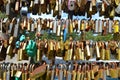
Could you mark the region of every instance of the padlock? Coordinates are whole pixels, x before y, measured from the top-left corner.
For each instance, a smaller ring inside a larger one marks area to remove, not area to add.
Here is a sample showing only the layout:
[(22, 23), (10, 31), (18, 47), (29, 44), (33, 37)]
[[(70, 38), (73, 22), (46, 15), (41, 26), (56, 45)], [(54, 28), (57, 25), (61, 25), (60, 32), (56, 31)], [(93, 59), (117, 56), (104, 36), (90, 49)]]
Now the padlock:
[(85, 27), (84, 20), (82, 20), (80, 26), (80, 30), (83, 31), (84, 31)]
[(86, 43), (86, 47), (87, 53), (86, 58), (87, 60), (90, 59), (91, 54), (90, 51), (89, 43)]
[(110, 19), (108, 25), (109, 25), (108, 29), (109, 27), (109, 33), (113, 33), (112, 32), (113, 21), (111, 20)]
[(116, 63), (112, 63), (112, 68), (110, 70), (110, 76), (113, 78), (118, 78), (118, 70), (116, 68)]
[(105, 54), (105, 60), (110, 60), (110, 49), (106, 49)]
[(119, 21), (115, 21), (114, 26), (113, 24), (114, 33), (118, 33), (119, 31)]
[(96, 49), (97, 59), (100, 59), (100, 53), (97, 41), (96, 44)]
[(20, 5), (19, 0), (17, 0), (15, 3), (15, 9), (16, 13), (18, 13)]

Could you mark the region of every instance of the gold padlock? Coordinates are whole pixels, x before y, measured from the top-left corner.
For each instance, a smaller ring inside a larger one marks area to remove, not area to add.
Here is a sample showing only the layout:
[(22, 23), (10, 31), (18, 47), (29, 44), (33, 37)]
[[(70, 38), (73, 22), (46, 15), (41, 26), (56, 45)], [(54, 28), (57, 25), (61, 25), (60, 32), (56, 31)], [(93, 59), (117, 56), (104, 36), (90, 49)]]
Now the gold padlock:
[(120, 60), (120, 49), (118, 48), (116, 49), (117, 53), (117, 60)]
[(78, 60), (81, 60), (81, 51), (82, 53), (81, 48), (78, 49), (78, 53), (79, 57), (78, 55)]
[(22, 80), (25, 80), (25, 73), (22, 73)]
[(84, 60), (85, 58), (84, 51), (82, 49), (81, 54), (81, 60)]
[(8, 55), (11, 54), (11, 45), (9, 45), (7, 49), (7, 52), (6, 52)]
[(90, 59), (91, 54), (90, 51), (89, 45), (88, 44), (86, 45), (87, 55), (86, 56), (87, 60)]
[(105, 54), (105, 60), (110, 60), (110, 50), (108, 49), (106, 49)]
[(3, 74), (3, 80), (6, 80), (6, 75), (7, 77), (6, 72), (7, 71), (4, 71)]
[(101, 55), (100, 53), (101, 60), (104, 60), (105, 58), (105, 49), (103, 49), (105, 48), (101, 49)]
[(97, 59), (100, 59), (100, 54), (98, 44), (96, 41), (96, 47)]
[(71, 22), (69, 28), (69, 33), (73, 33), (73, 26)]
[(76, 75), (77, 75), (75, 70), (73, 70), (72, 73), (72, 80), (76, 80)]
[(110, 64), (112, 65), (112, 68), (110, 70), (110, 76), (113, 78), (118, 78), (118, 75), (117, 64), (115, 63)]
[(102, 78), (103, 80), (103, 69), (101, 69), (97, 72), (99, 72), (99, 78)]
[(65, 45), (65, 49), (68, 50), (69, 46), (69, 41), (67, 40), (64, 45)]
[(79, 71), (77, 71), (77, 80), (80, 80), (81, 76), (81, 72)]
[(13, 43), (14, 37), (12, 35), (9, 39), (9, 44), (11, 45)]
[(117, 69), (110, 69), (110, 76), (113, 78), (118, 78), (118, 73)]
[(108, 76), (110, 76), (110, 72), (108, 68), (108, 67), (107, 65), (106, 74)]
[(25, 76), (24, 79), (27, 80), (28, 80), (28, 74), (29, 73), (25, 72)]
[(118, 6), (120, 2), (120, 0), (115, 0), (115, 4)]
[(105, 6), (103, 2), (102, 5), (102, 12), (105, 12)]
[(72, 60), (73, 49), (69, 49), (68, 52), (68, 60)]
[(112, 11), (111, 11), (109, 16), (112, 18), (115, 16), (115, 8), (113, 8)]
[(118, 68), (118, 77), (120, 77), (120, 68)]
[(30, 23), (28, 18), (27, 26), (27, 30), (30, 31)]
[(18, 61), (22, 60), (22, 49), (18, 49), (17, 53), (18, 55)]
[(83, 31), (84, 31), (85, 26), (84, 21), (81, 21), (80, 30)]
[(114, 33), (118, 33), (119, 31), (119, 21), (115, 21), (113, 26), (114, 32)]
[(87, 80), (91, 80), (90, 71), (87, 71)]
[(84, 80), (84, 74), (85, 76), (84, 72), (81, 72), (81, 76), (80, 80)]
[(91, 75), (91, 79), (94, 80), (95, 76), (94, 78), (94, 71), (92, 69), (90, 72)]
[(40, 56), (40, 51), (41, 50), (37, 49), (37, 57), (36, 55), (37, 59), (36, 57), (37, 61), (38, 61), (42, 60), (40, 59), (41, 55)]

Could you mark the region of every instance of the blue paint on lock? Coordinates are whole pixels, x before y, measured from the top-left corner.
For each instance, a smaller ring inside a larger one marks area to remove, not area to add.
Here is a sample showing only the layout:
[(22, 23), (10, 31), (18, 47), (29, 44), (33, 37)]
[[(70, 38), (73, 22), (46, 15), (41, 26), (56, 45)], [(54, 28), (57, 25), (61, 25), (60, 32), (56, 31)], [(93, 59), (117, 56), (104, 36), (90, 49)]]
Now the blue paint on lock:
[(20, 38), (20, 40), (21, 42), (25, 40), (25, 35), (21, 35)]
[(27, 51), (28, 56), (33, 57), (35, 56), (37, 52), (37, 48), (36, 44), (33, 40), (29, 40), (28, 44), (26, 48), (26, 53)]
[(16, 48), (19, 48), (20, 46), (20, 41), (17, 41), (16, 44)]

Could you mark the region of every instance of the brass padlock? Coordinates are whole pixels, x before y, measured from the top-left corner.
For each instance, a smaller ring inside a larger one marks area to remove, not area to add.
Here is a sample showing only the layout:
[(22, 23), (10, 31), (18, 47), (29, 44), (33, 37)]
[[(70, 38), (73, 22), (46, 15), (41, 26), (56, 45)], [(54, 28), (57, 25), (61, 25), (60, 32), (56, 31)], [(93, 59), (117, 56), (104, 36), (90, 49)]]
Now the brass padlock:
[(82, 19), (80, 26), (80, 30), (83, 31), (84, 31), (85, 27), (84, 19), (83, 21)]
[(36, 57), (37, 61), (40, 61), (41, 59), (41, 54), (40, 49), (37, 49), (37, 53)]
[(69, 41), (67, 40), (64, 45), (65, 46), (65, 50), (68, 50), (69, 46)]
[(69, 54), (68, 56), (68, 50), (66, 51), (65, 52), (64, 60), (69, 60), (69, 56), (68, 58)]
[(118, 48), (116, 49), (117, 55), (117, 60), (120, 60), (120, 49)]
[(106, 71), (106, 75), (109, 76), (110, 76), (110, 72), (108, 67), (107, 65)]
[(115, 21), (113, 26), (114, 32), (114, 33), (118, 33), (119, 31), (119, 21)]
[(69, 29), (69, 33), (73, 33), (73, 28), (72, 21), (70, 21)]
[(22, 60), (22, 56), (23, 52), (22, 54), (23, 50), (22, 49), (18, 49), (17, 53), (18, 55), (18, 59), (19, 61)]
[(25, 80), (25, 73), (22, 73), (22, 80)]
[(4, 71), (3, 74), (3, 80), (6, 80), (6, 75), (7, 77), (6, 72), (7, 71)]
[(118, 71), (115, 69), (110, 69), (110, 76), (113, 78), (118, 78)]
[(101, 55), (100, 53), (101, 60), (105, 60), (105, 49), (103, 49), (105, 48), (101, 49)]
[(106, 49), (105, 54), (105, 60), (110, 60), (110, 49)]
[(75, 64), (74, 63), (74, 68), (72, 72), (72, 80), (76, 80), (77, 78), (77, 66), (79, 65)]
[(77, 71), (77, 80), (80, 80), (81, 76), (81, 72), (79, 71)]
[(95, 73), (93, 69), (91, 67), (90, 76), (91, 74), (91, 79), (94, 80), (95, 78), (94, 73)]
[(70, 49), (68, 50), (68, 54), (67, 57), (68, 55), (68, 60), (72, 60), (73, 50), (74, 49)]
[(86, 57), (87, 60), (90, 59), (91, 55), (90, 51), (89, 42), (87, 42), (86, 45), (86, 50), (87, 51), (86, 54), (87, 52)]
[(115, 16), (115, 8), (113, 6), (111, 13), (110, 11), (109, 17), (112, 18)]
[(96, 49), (97, 59), (100, 59), (100, 53), (98, 43), (96, 41)]

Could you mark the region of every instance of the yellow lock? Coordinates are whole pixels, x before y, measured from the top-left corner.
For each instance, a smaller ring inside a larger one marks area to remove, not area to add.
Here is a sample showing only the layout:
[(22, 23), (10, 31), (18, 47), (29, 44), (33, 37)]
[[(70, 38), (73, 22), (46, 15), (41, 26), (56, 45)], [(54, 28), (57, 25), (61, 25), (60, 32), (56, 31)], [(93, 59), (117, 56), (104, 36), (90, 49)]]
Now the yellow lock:
[(87, 76), (87, 80), (91, 80), (91, 78), (90, 71), (88, 71), (86, 72)]
[(25, 73), (22, 73), (22, 80), (25, 80)]
[(117, 20), (113, 26), (114, 32), (114, 33), (118, 33), (119, 31), (119, 22)]
[(80, 80), (84, 80), (84, 72), (81, 72), (81, 76)]
[(80, 30), (83, 31), (85, 27), (84, 21), (81, 21), (81, 23)]
[(94, 71), (92, 69), (90, 73), (91, 75), (91, 79), (92, 79), (96, 78), (94, 76)]
[(113, 78), (118, 78), (118, 73), (117, 69), (110, 69), (110, 76)]
[(12, 48), (10, 44), (7, 49), (7, 52), (5, 52), (9, 55), (13, 54), (12, 53)]
[(65, 55), (64, 60), (69, 60), (69, 56), (68, 51), (69, 50), (65, 51)]
[(6, 71), (4, 71), (3, 74), (3, 80), (6, 80), (7, 75), (6, 77)]
[(103, 70), (101, 68), (99, 71), (99, 78), (102, 78), (103, 80)]
[(22, 60), (22, 49), (18, 49), (17, 53), (18, 55), (18, 61)]
[(25, 75), (24, 79), (27, 80), (28, 78), (28, 73), (25, 73)]
[(77, 80), (80, 80), (81, 76), (81, 72), (77, 71)]
[(115, 0), (115, 4), (118, 6), (120, 2), (120, 0)]
[(69, 30), (70, 28), (70, 33), (73, 33), (73, 26), (71, 22), (70, 25)]
[(105, 56), (105, 60), (110, 60), (110, 50), (108, 49), (106, 49)]
[(72, 73), (72, 80), (76, 80), (76, 75), (77, 75), (75, 70), (73, 70)]
[(84, 51), (82, 49), (81, 54), (81, 60), (84, 60)]
[(101, 50), (101, 55), (100, 53), (101, 60), (104, 60), (105, 58), (105, 49), (103, 47)]
[(109, 76), (110, 76), (110, 72), (107, 66), (106, 75)]
[(65, 49), (68, 50), (69, 46), (68, 45), (69, 43), (68, 39), (65, 43)]
[(96, 47), (97, 59), (101, 58), (100, 57), (100, 53), (99, 50), (98, 43), (96, 43)]
[(66, 56), (68, 56), (68, 60), (72, 60), (73, 49), (69, 49), (68, 51), (68, 55)]
[(81, 60), (81, 48), (78, 48), (78, 60)]
[(41, 50), (37, 49), (37, 57), (36, 55), (37, 59), (36, 57), (37, 61), (40, 61), (40, 51)]
[(118, 68), (118, 77), (120, 77), (120, 68)]
[(19, 60), (22, 60), (23, 58), (23, 51), (24, 50), (20, 49), (19, 56)]
[(110, 13), (110, 17), (114, 17), (115, 15), (115, 10), (114, 7)]
[(119, 48), (115, 50), (117, 50), (117, 60), (120, 60), (120, 49)]

